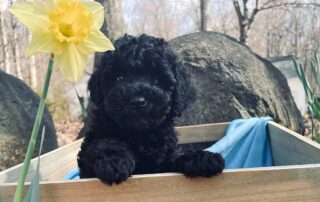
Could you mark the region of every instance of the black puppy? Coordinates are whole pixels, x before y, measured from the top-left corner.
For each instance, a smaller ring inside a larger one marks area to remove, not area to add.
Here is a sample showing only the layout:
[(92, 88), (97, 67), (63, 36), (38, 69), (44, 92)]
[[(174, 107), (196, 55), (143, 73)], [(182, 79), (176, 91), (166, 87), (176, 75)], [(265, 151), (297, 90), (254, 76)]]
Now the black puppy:
[(180, 172), (190, 177), (199, 176), (209, 177), (221, 173), (224, 167), (224, 161), (220, 154), (211, 153), (206, 151), (191, 151), (182, 155), (177, 155), (177, 139), (173, 123), (173, 119), (181, 114), (184, 109), (195, 100), (195, 92), (190, 83), (189, 78), (177, 56), (172, 52), (164, 40), (150, 36), (144, 35), (137, 37), (126, 35), (115, 42), (116, 51), (110, 51), (104, 54), (101, 65), (96, 67), (88, 85), (92, 103), (88, 118), (82, 132), (86, 135), (78, 156), (78, 164), (80, 168), (80, 178), (97, 177), (109, 184), (122, 182), (133, 174), (169, 172)]

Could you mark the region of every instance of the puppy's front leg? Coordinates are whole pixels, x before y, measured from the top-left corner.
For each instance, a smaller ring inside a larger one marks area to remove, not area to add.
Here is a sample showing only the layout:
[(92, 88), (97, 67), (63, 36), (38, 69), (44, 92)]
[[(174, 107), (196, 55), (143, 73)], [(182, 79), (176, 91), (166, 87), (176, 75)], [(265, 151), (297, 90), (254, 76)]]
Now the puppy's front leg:
[[(89, 169), (83, 169), (81, 168), (83, 164), (89, 164), (84, 166), (90, 166), (94, 176), (99, 178), (104, 182), (110, 184), (117, 183), (117, 184), (125, 180), (130, 177), (133, 172), (135, 168), (135, 163), (133, 154), (126, 148), (126, 145), (114, 139), (101, 139), (92, 141), (87, 147), (83, 153), (82, 150), (79, 154), (79, 159), (80, 175), (81, 177), (86, 175), (84, 172)], [(81, 162), (81, 158), (86, 159), (85, 162)], [(84, 155), (86, 156), (81, 156), (81, 154)]]
[(175, 161), (174, 164), (175, 171), (178, 172), (185, 174), (186, 176), (193, 177), (199, 176), (208, 177), (219, 174), (223, 171), (224, 167), (224, 160), (220, 154), (216, 153), (212, 153), (208, 151), (190, 151), (185, 154), (178, 156)]

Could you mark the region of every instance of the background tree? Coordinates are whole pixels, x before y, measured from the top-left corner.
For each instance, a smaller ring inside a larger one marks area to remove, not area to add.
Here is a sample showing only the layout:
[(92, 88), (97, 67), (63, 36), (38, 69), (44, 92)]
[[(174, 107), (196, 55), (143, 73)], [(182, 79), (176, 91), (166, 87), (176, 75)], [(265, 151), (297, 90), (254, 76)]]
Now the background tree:
[(253, 6), (251, 1), (247, 0), (233, 0), (233, 4), (237, 15), (239, 27), (239, 41), (242, 43), (247, 43), (248, 33), (251, 28), (256, 16), (259, 12), (267, 10), (276, 8), (293, 7), (303, 7), (307, 6), (318, 7), (320, 8), (320, 3), (314, 2), (304, 2), (300, 0), (291, 1), (287, 1), (283, 2), (282, 0), (267, 0), (261, 3), (262, 2), (258, 0), (254, 0), (253, 7), (250, 13), (249, 9), (249, 5)]
[(201, 24), (200, 31), (207, 31), (209, 30), (210, 22), (210, 10), (211, 6), (210, 4), (210, 0), (200, 0), (200, 8)]
[[(96, 0), (104, 6), (105, 14), (105, 20), (102, 26), (101, 31), (112, 41), (124, 34), (124, 24), (122, 6), (122, 0)], [(100, 64), (103, 53), (95, 53), (94, 66), (95, 64), (95, 66)]]
[[(145, 0), (99, 0), (105, 5), (106, 21), (102, 28), (103, 32), (111, 39), (115, 39), (126, 32), (132, 35), (138, 35), (144, 33), (169, 40), (176, 37), (201, 30), (201, 13), (208, 13), (206, 26), (202, 30), (210, 30), (223, 33), (235, 38), (240, 38), (240, 27), (245, 30), (242, 36), (244, 42), (255, 52), (264, 57), (270, 57), (290, 55), (296, 55), (303, 62), (310, 58), (315, 51), (320, 51), (320, 15), (319, 0), (235, 0), (229, 1), (205, 0), (159, 0), (155, 1)], [(22, 79), (38, 93), (42, 84), (44, 73), (47, 66), (47, 55), (38, 55), (34, 57), (25, 57), (25, 48), (30, 36), (24, 28), (12, 18), (7, 9), (0, 10), (0, 69)], [(78, 84), (69, 83), (62, 78), (59, 71), (55, 67), (49, 98), (64, 97), (74, 93), (74, 85), (79, 91)], [(93, 56), (86, 70), (91, 72), (94, 62), (98, 62), (100, 55), (97, 53), (94, 61)], [(84, 95), (88, 76), (80, 82), (82, 95)], [(74, 99), (71, 108), (76, 108), (78, 100)], [(200, 3), (207, 3), (207, 9), (201, 9)], [(62, 108), (54, 103), (55, 109)], [(239, 21), (237, 13), (242, 15)], [(59, 100), (60, 105), (66, 101)], [(237, 3), (238, 12), (234, 9)], [(11, 4), (12, 0), (7, 1)]]
[(0, 13), (1, 21), (1, 25), (2, 45), (3, 61), (5, 72), (9, 74), (11, 73), (11, 68), (10, 55), (8, 38), (8, 34), (10, 33), (8, 29), (8, 23), (6, 19), (9, 19), (7, 18), (8, 14), (4, 11)]
[(148, 0), (124, 0), (125, 19), (127, 32), (133, 35), (138, 35), (144, 33), (152, 35), (158, 37), (164, 38), (168, 40), (183, 34), (198, 31), (200, 30), (200, 7), (199, 0), (185, 0), (181, 1), (163, 0), (152, 1)]

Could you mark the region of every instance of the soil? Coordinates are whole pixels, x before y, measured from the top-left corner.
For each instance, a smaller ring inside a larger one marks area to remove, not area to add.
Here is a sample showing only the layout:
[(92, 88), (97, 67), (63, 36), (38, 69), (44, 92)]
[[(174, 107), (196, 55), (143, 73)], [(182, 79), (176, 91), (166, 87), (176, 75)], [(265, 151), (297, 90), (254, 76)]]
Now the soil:
[[(305, 129), (304, 132), (304, 136), (314, 141), (315, 141), (313, 137), (312, 136), (312, 132), (311, 128), (312, 128), (311, 116), (307, 114), (303, 117), (304, 121), (304, 125)], [(318, 133), (320, 133), (320, 124), (319, 120), (316, 119), (315, 122), (315, 124), (318, 130)]]
[(56, 132), (58, 140), (58, 143), (59, 147), (63, 146), (72, 142), (76, 139), (80, 130), (83, 126), (83, 122), (81, 121), (65, 121), (63, 122), (59, 122), (55, 123)]

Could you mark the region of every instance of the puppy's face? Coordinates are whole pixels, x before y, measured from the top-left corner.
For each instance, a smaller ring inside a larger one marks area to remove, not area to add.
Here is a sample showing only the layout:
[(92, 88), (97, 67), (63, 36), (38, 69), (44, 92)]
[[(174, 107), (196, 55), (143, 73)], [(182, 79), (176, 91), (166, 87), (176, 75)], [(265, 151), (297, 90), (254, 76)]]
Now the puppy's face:
[(145, 66), (136, 67), (123, 65), (118, 64), (112, 68), (112, 73), (107, 76), (104, 86), (107, 86), (104, 93), (103, 107), (107, 114), (122, 128), (130, 130), (146, 130), (155, 128), (161, 124), (166, 118), (171, 109), (174, 84), (167, 78), (155, 69), (151, 67)]
[(119, 127), (125, 130), (144, 131), (156, 128), (167, 119), (177, 116), (185, 107), (188, 102), (185, 95), (188, 91), (190, 86), (185, 73), (180, 70), (179, 63), (176, 57), (169, 49), (163, 40), (143, 35), (137, 38), (126, 36), (115, 42), (116, 51), (106, 53), (104, 59), (105, 63), (98, 67), (89, 82), (89, 88), (93, 102), (106, 112), (107, 115), (114, 120)]

